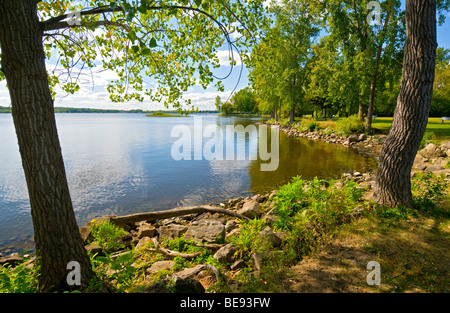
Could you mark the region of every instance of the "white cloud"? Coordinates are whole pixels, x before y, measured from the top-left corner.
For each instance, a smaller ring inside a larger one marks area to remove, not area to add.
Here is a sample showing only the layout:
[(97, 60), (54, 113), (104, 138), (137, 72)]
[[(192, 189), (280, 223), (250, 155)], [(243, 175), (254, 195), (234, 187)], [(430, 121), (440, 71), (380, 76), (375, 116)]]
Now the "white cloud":
[(232, 52), (228, 50), (218, 50), (216, 54), (219, 60), (220, 65), (223, 66), (231, 66), (231, 62), (234, 61), (236, 62), (236, 66), (238, 66), (242, 65), (242, 61), (240, 56), (238, 52), (234, 51)]

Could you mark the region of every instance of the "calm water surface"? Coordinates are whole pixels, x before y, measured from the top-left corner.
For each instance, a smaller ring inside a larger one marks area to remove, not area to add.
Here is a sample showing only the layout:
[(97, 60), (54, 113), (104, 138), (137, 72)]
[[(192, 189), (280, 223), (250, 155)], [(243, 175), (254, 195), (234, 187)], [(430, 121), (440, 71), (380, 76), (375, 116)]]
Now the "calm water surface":
[[(56, 114), (58, 128), (71, 194), (78, 223), (82, 225), (93, 218), (109, 214), (123, 215), (139, 212), (168, 209), (181, 206), (220, 202), (224, 199), (268, 192), (289, 181), (292, 176), (300, 175), (305, 178), (337, 178), (345, 172), (375, 169), (375, 162), (340, 146), (289, 137), (285, 133), (279, 132), (280, 156), (278, 171), (270, 172), (261, 172), (261, 159), (250, 160), (249, 155), (258, 156), (257, 146), (249, 143), (249, 135), (244, 139), (248, 150), (246, 160), (174, 160), (171, 153), (172, 147), (179, 137), (172, 137), (171, 132), (178, 124), (186, 125), (192, 133), (192, 146), (198, 126), (192, 117), (180, 118), (149, 118), (141, 114)], [(0, 114), (0, 252), (7, 253), (33, 248), (32, 233), (33, 233), (28, 195), (11, 114)], [(259, 119), (247, 119), (235, 117), (224, 118), (213, 115), (197, 115), (202, 117), (202, 127), (213, 125), (224, 130), (227, 125), (246, 125), (258, 123)], [(242, 144), (242, 138), (236, 137), (234, 145)], [(210, 139), (204, 137), (203, 144)], [(192, 155), (196, 152), (193, 146)]]

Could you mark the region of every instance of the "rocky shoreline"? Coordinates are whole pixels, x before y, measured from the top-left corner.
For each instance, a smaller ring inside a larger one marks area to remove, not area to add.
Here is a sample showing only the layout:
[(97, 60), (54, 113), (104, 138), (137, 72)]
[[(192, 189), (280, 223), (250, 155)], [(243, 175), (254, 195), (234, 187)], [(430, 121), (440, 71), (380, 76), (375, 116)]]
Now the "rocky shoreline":
[[(379, 134), (370, 136), (365, 134), (353, 134), (346, 136), (340, 136), (331, 130), (327, 129), (312, 132), (308, 131), (300, 131), (294, 127), (284, 126), (277, 123), (265, 123), (271, 127), (275, 127), (291, 136), (299, 137), (314, 140), (318, 140), (332, 144), (339, 144), (354, 150), (362, 154), (373, 158), (379, 161), (379, 156), (384, 142), (385, 142), (387, 135)], [(437, 145), (433, 143), (429, 143), (421, 150), (417, 154), (413, 167), (413, 172), (419, 171), (432, 172), (438, 175), (442, 174), (449, 178), (450, 172), (449, 164), (450, 158), (450, 141)]]

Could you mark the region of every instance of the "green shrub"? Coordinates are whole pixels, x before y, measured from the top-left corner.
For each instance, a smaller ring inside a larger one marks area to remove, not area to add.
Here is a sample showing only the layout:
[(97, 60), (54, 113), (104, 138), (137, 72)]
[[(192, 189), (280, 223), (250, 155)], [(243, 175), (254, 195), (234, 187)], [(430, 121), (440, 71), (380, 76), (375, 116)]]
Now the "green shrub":
[(420, 150), (422, 150), (425, 146), (427, 142), (431, 141), (435, 141), (436, 139), (436, 135), (432, 132), (426, 131), (421, 141), (421, 143), (419, 149)]
[(124, 229), (118, 227), (108, 220), (101, 223), (99, 223), (95, 219), (91, 221), (90, 229), (95, 241), (102, 247), (103, 251), (107, 252), (116, 251), (120, 249), (126, 246), (121, 242), (121, 238), (122, 238), (128, 234)]
[(411, 187), (413, 199), (414, 204), (421, 210), (426, 211), (432, 210), (436, 208), (436, 204), (446, 196), (449, 183), (445, 179), (443, 175), (436, 175), (430, 172), (427, 173), (423, 172), (417, 172), (412, 178), (412, 185)]
[(38, 283), (37, 278), (38, 272), (36, 266), (28, 267), (24, 264), (20, 264), (14, 267), (10, 266), (4, 267), (0, 266), (0, 293), (34, 293), (38, 292)]
[(339, 119), (336, 123), (336, 127), (338, 131), (346, 135), (349, 135), (353, 133), (363, 133), (365, 129), (364, 123), (360, 122), (357, 115), (352, 115), (351, 117)]
[(335, 181), (328, 182), (323, 180), (315, 179), (309, 182), (301, 179), (301, 177), (295, 177), (290, 183), (280, 188), (274, 200), (277, 206), (275, 212), (279, 217), (275, 224), (275, 229), (286, 231), (288, 235), (286, 256), (287, 260), (294, 261), (310, 252), (315, 250), (328, 240), (346, 220), (348, 215), (356, 205), (357, 201), (361, 198), (362, 192), (360, 189), (356, 188), (357, 184), (352, 181), (345, 184), (340, 188), (335, 186)]

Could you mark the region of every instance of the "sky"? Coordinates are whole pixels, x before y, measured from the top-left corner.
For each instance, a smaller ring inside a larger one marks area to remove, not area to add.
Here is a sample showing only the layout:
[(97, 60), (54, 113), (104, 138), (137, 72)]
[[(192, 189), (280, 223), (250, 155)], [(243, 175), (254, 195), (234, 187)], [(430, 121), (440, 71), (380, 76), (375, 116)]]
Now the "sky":
[[(146, 101), (143, 102), (133, 101), (122, 103), (113, 103), (109, 98), (109, 93), (105, 90), (109, 80), (115, 76), (115, 73), (106, 70), (106, 72), (94, 73), (94, 87), (91, 79), (81, 86), (81, 90), (73, 95), (68, 95), (62, 91), (57, 92), (55, 103), (56, 107), (94, 108), (99, 109), (108, 109), (131, 110), (135, 109), (150, 110), (167, 110), (161, 103)], [(230, 96), (234, 90), (237, 91), (248, 86), (248, 70), (245, 66), (241, 64), (240, 59), (236, 57), (237, 65), (233, 69), (232, 74), (226, 79), (222, 81), (225, 88), (224, 92), (219, 92), (213, 87), (208, 87), (206, 90), (197, 85), (190, 88), (184, 95), (184, 99), (191, 99), (193, 105), (201, 110), (215, 110), (215, 97), (220, 96), (222, 101), (226, 101)], [(446, 22), (443, 26), (438, 26), (437, 37), (439, 46), (450, 50), (450, 13), (448, 13)], [(226, 75), (230, 70), (229, 59), (229, 54), (225, 47), (216, 52), (221, 64), (220, 68), (212, 72), (219, 77)], [(10, 106), (9, 94), (6, 85), (6, 81), (0, 82), (0, 106)], [(55, 66), (55, 60), (50, 59), (47, 64), (48, 69)], [(403, 10), (405, 5), (405, 0), (402, 0)]]

